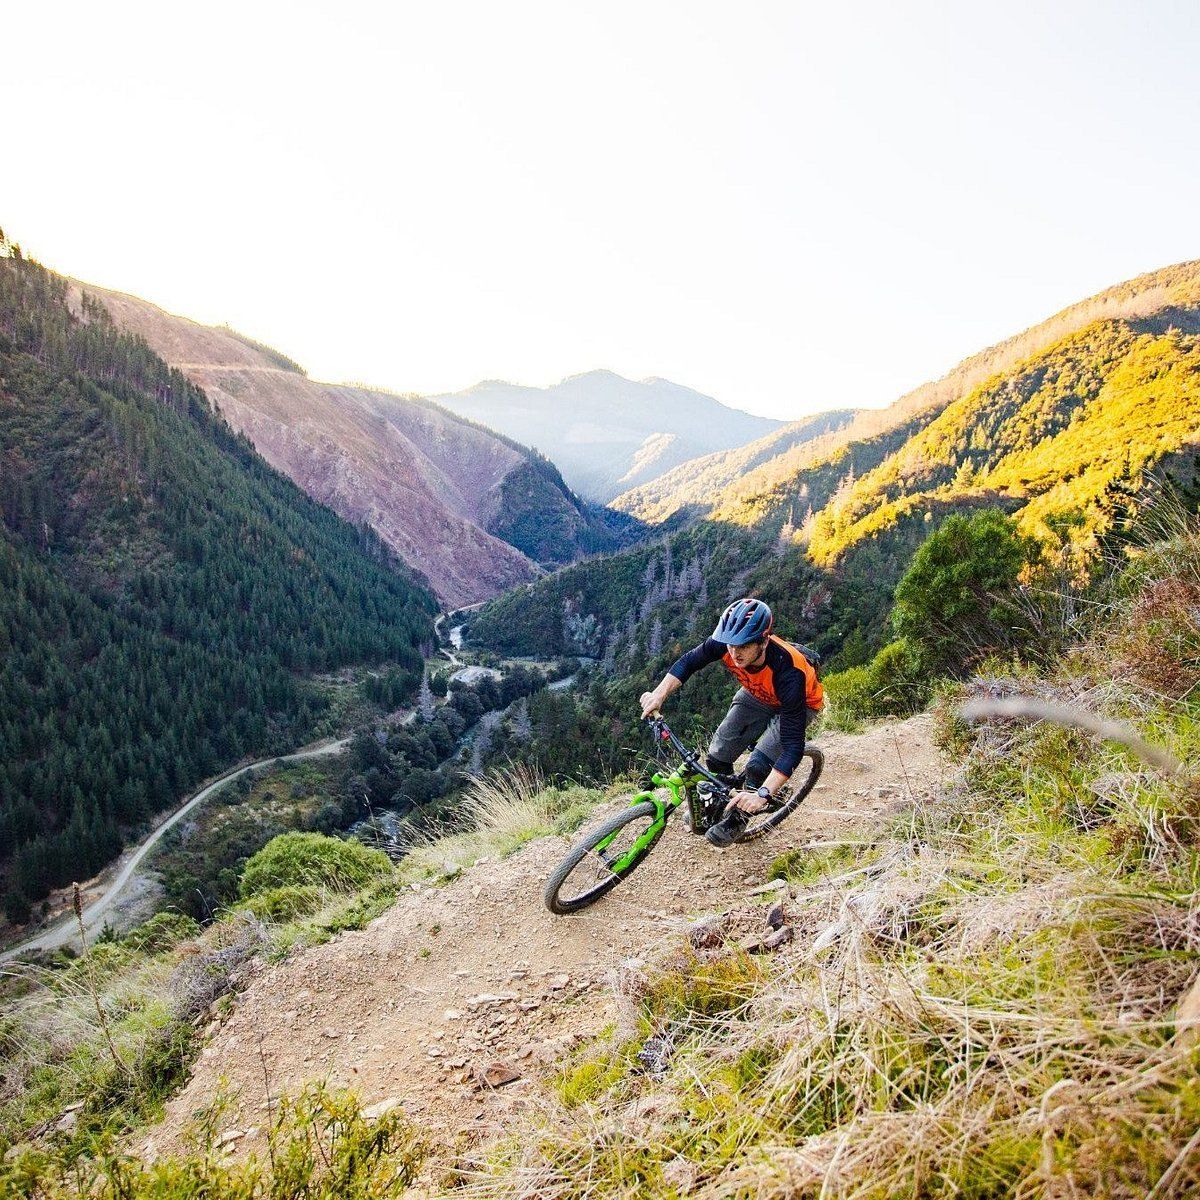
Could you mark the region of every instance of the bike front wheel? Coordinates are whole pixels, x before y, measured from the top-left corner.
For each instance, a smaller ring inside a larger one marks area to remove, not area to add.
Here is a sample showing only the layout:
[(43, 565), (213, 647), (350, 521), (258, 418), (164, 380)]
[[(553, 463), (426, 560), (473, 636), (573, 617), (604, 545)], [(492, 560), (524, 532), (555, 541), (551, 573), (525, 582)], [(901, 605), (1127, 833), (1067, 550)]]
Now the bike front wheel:
[[(793, 780), (799, 779), (791, 788), (788, 798), (777, 808), (771, 808), (752, 815), (745, 829), (734, 840), (738, 843), (745, 843), (757, 839), (782, 822), (795, 811), (816, 785), (823, 769), (824, 761), (823, 753), (818, 747), (810, 745), (805, 748), (801, 765), (793, 776)], [(807, 765), (807, 774), (802, 773)]]
[(665, 828), (666, 820), (654, 802), (643, 801), (617, 814), (588, 833), (580, 844), (573, 848), (548, 878), (543, 894), (545, 906), (556, 915), (567, 915), (580, 911), (608, 893), (645, 859)]

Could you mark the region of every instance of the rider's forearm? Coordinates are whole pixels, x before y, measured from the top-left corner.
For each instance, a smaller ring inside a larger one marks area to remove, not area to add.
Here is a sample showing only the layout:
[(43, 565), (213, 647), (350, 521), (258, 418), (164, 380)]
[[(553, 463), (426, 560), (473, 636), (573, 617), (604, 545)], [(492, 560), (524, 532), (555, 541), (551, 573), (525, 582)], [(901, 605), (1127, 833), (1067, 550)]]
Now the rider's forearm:
[(777, 769), (773, 768), (764, 782), (764, 786), (774, 795), (778, 792), (781, 787), (786, 783), (789, 777)]
[(682, 683), (680, 679), (672, 674), (668, 673), (654, 690), (654, 694), (658, 697), (659, 704), (665, 702), (671, 695), (682, 687)]

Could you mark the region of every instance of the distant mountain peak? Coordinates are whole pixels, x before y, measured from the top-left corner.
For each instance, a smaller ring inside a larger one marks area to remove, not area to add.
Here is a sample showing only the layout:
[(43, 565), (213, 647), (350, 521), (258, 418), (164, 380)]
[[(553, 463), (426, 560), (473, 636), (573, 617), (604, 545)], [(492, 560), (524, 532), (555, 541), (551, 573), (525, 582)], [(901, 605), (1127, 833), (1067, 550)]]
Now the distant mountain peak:
[(742, 446), (778, 428), (782, 422), (753, 415), (722, 404), (714, 398), (658, 376), (635, 382), (607, 368), (596, 368), (544, 388), (502, 383), (479, 384), (462, 392), (429, 397), (432, 401), (459, 415), (487, 425), (524, 444), (536, 446), (556, 464), (570, 488), (587, 499), (604, 502), (628, 488), (653, 479), (690, 458)]
[(597, 368), (565, 377), (559, 382), (562, 384), (586, 380), (598, 382), (602, 380), (614, 380), (624, 383), (633, 383), (633, 381), (608, 368)]

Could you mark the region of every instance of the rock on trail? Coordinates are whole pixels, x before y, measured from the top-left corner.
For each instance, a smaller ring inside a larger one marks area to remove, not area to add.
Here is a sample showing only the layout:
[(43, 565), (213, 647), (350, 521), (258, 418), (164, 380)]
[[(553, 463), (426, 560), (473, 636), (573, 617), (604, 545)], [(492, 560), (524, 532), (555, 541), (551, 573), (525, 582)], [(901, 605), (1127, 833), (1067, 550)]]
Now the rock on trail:
[[(855, 825), (939, 781), (943, 769), (931, 741), (931, 719), (926, 715), (878, 726), (861, 735), (826, 734), (815, 739), (826, 751), (825, 774), (802, 809), (761, 841), (719, 852), (674, 820), (654, 854), (609, 896), (576, 917), (554, 917), (541, 905), (542, 884), (572, 838), (540, 838), (503, 861), (481, 861), (443, 886), (410, 890), (363, 931), (350, 932), (263, 970), (237, 998), (231, 1014), (211, 1035), (184, 1090), (169, 1103), (162, 1124), (149, 1132), (146, 1153), (178, 1149), (189, 1119), (225, 1090), (234, 1099), (223, 1121), (228, 1129), (247, 1130), (264, 1125), (272, 1098), (318, 1080), (352, 1088), (377, 1111), (400, 1104), (426, 1127), (450, 1137), (499, 1133), (508, 1114), (523, 1105), (534, 1081), (568, 1050), (612, 1021), (617, 1013), (612, 974), (631, 957), (650, 959), (660, 947), (721, 936), (718, 923), (696, 921), (740, 904), (762, 907), (761, 929), (748, 935), (758, 952), (770, 952), (791, 938), (791, 928), (771, 905), (779, 892), (761, 888), (772, 859), (790, 848), (852, 832)], [(255, 1141), (248, 1135), (237, 1140), (239, 1150)]]

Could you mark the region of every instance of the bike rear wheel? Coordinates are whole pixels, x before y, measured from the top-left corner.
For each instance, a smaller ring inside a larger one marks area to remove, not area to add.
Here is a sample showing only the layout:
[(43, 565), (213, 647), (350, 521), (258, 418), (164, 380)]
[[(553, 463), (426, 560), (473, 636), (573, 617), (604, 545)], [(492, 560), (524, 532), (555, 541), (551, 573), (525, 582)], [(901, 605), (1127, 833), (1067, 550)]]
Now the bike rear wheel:
[(814, 788), (823, 770), (824, 758), (822, 751), (816, 746), (808, 745), (805, 749), (801, 765), (793, 775), (793, 780), (800, 774), (807, 762), (808, 770), (807, 775), (802, 775), (798, 783), (792, 785), (787, 799), (779, 807), (752, 814), (746, 827), (734, 840), (738, 843), (745, 843), (757, 839), (779, 824), (794, 812)]
[(567, 915), (577, 912), (595, 902), (610, 891), (643, 861), (665, 829), (665, 817), (660, 820), (658, 806), (650, 801), (643, 801), (617, 814), (588, 833), (580, 844), (573, 848), (548, 878), (543, 893), (545, 906), (556, 915)]

